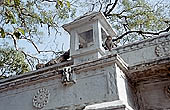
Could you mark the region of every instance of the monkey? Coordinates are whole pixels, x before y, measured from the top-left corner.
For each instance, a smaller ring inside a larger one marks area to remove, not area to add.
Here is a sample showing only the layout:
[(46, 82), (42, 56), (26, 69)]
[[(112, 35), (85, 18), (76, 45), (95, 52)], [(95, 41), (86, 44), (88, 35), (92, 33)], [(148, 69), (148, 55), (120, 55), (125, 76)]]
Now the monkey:
[(79, 49), (83, 48), (83, 44), (80, 43), (79, 45)]
[(36, 70), (40, 69), (45, 67), (45, 64), (41, 63), (38, 63), (36, 66)]
[(55, 59), (51, 59), (50, 61), (45, 64), (45, 67), (53, 65), (57, 63), (57, 60)]
[(110, 50), (114, 47), (112, 41), (112, 37), (111, 36), (107, 36), (105, 43), (105, 48), (104, 46), (105, 50), (107, 50), (112, 51)]
[(50, 66), (55, 64), (60, 63), (67, 61), (70, 57), (70, 50), (67, 51), (62, 55), (59, 57), (55, 59), (53, 59), (46, 63), (45, 66)]
[(63, 57), (63, 61), (61, 62), (67, 61), (70, 57), (70, 49), (67, 51), (62, 55), (61, 56)]

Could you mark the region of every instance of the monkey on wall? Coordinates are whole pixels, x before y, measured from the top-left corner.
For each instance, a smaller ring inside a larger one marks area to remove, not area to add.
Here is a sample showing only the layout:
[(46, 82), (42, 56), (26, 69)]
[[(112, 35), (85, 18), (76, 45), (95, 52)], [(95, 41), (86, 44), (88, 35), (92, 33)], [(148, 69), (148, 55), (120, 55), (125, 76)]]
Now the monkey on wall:
[(41, 63), (39, 63), (36, 65), (36, 69), (40, 69), (45, 67), (45, 64)]
[(59, 57), (51, 60), (45, 64), (39, 63), (36, 65), (36, 69), (38, 69), (50, 66), (55, 64), (60, 63), (67, 61), (68, 61), (68, 60), (70, 57), (70, 50), (67, 51)]
[(105, 50), (107, 50), (111, 51), (111, 50), (114, 46), (113, 42), (112, 41), (112, 37), (110, 36), (106, 36), (106, 39), (103, 46)]
[(70, 57), (70, 50), (67, 51), (59, 57), (55, 59), (50, 60), (50, 61), (45, 64), (46, 67), (49, 66), (59, 63), (67, 61)]

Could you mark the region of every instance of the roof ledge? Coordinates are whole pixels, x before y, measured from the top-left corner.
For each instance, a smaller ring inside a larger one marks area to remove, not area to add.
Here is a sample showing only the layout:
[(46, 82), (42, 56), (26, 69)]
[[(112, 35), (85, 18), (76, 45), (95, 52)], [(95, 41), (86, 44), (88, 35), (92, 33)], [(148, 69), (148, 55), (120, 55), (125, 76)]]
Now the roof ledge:
[(143, 81), (148, 81), (152, 79), (156, 79), (157, 80), (162, 78), (166, 79), (170, 79), (170, 56), (164, 56), (166, 57), (162, 57), (157, 59), (152, 60), (142, 63), (132, 66), (128, 67), (128, 73), (126, 74), (128, 78), (132, 81), (136, 83)]

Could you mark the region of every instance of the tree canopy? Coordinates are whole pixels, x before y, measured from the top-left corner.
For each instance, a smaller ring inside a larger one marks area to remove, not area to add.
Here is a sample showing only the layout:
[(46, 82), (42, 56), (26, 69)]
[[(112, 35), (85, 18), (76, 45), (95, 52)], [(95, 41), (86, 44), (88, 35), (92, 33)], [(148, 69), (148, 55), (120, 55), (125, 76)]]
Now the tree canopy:
[[(33, 37), (38, 35), (40, 31), (40, 30), (37, 29), (40, 27), (47, 26), (48, 30), (49, 34), (50, 33), (50, 29), (54, 29), (57, 33), (59, 25), (58, 27), (59, 20), (63, 19), (63, 20), (69, 17), (74, 15), (74, 10), (71, 9), (71, 6), (69, 1), (65, 0), (56, 0), (52, 1), (48, 0), (3, 0), (0, 7), (0, 20), (1, 18), (0, 25), (0, 30), (1, 38), (9, 37), (12, 38), (15, 48), (18, 49), (17, 44), (17, 40), (20, 39), (24, 39), (34, 44)], [(39, 51), (38, 48), (34, 47)], [(71, 10), (72, 12), (70, 16), (70, 14)]]
[[(33, 45), (38, 54), (46, 52), (47, 53), (51, 52), (57, 55), (61, 53), (60, 51), (52, 50), (41, 50), (37, 45), (43, 37), (39, 37), (44, 31), (50, 34), (51, 32), (60, 33), (59, 27), (67, 20), (73, 19), (77, 16), (82, 15), (89, 12), (98, 11), (103, 12), (105, 16), (112, 25), (112, 27), (116, 30), (117, 34), (116, 39), (113, 39), (113, 41), (118, 43), (121, 45), (138, 40), (145, 39), (153, 36), (154, 35), (158, 35), (165, 32), (169, 32), (170, 28), (170, 4), (166, 3), (169, 0), (164, 0), (153, 3), (152, 4), (153, 0), (145, 1), (147, 0), (0, 0), (0, 38), (5, 39), (7, 38), (12, 39), (13, 43), (14, 49), (21, 52), (25, 57), (25, 58), (30, 65), (35, 62), (40, 62), (39, 58), (26, 52), (18, 46), (18, 41), (25, 40)], [(48, 36), (43, 36), (44, 40)]]
[(117, 31), (118, 35), (116, 39), (113, 41), (122, 41), (122, 44), (136, 41), (137, 40), (145, 39), (154, 35), (158, 35), (164, 32), (168, 32), (170, 29), (170, 4), (168, 0), (157, 1), (153, 0), (147, 0), (149, 1), (143, 0), (86, 0), (89, 1), (85, 4), (91, 5), (92, 8), (88, 11), (99, 11), (103, 12), (105, 16), (110, 22), (115, 30)]
[[(9, 41), (10, 46), (14, 47), (15, 50), (19, 50), (20, 51), (25, 55), (25, 59), (28, 61), (31, 66), (35, 63), (33, 62), (39, 62), (39, 59), (35, 56), (23, 51), (23, 48), (20, 48), (18, 42), (23, 40), (32, 44), (32, 45), (38, 53), (46, 53), (44, 52), (50, 53), (50, 52), (56, 55), (60, 54), (62, 52), (58, 52), (51, 50), (41, 50), (36, 44), (41, 43), (40, 38), (41, 40), (41, 36), (42, 32), (50, 34), (50, 31), (55, 31), (53, 32), (58, 33), (59, 23), (70, 17), (74, 17), (75, 9), (71, 7), (71, 5), (69, 1), (65, 0), (1, 0), (0, 5), (0, 39), (5, 39), (8, 43)], [(7, 40), (11, 38), (11, 41)]]
[(0, 48), (0, 79), (3, 78), (9, 77), (9, 76), (13, 75), (17, 75), (22, 74), (29, 71), (30, 69), (29, 65), (24, 61), (25, 57), (22, 53), (11, 48)]

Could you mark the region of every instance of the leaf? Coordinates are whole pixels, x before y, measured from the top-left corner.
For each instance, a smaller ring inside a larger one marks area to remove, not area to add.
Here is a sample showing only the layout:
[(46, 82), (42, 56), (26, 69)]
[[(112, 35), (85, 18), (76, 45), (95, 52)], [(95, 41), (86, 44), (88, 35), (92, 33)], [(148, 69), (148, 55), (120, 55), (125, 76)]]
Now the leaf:
[(58, 0), (57, 1), (58, 4), (62, 9), (63, 5), (62, 1)]
[(7, 0), (4, 2), (8, 4), (6, 5), (9, 5), (11, 1), (10, 0)]
[(8, 10), (6, 10), (5, 14), (7, 18), (6, 17), (6, 22), (4, 23), (8, 24), (9, 22), (10, 20), (11, 22), (11, 24), (15, 24), (16, 22), (15, 16), (14, 15), (12, 11)]
[(14, 0), (15, 5), (18, 6), (20, 5), (20, 0)]
[(67, 7), (70, 8), (71, 6), (69, 1), (66, 1)]
[(11, 21), (8, 19), (6, 19), (5, 22), (7, 24)]
[(21, 35), (18, 31), (14, 31), (14, 33), (13, 33), (17, 39), (19, 39)]
[(9, 19), (14, 18), (14, 13), (13, 15), (12, 11), (8, 10), (5, 12), (5, 14), (8, 18)]
[(25, 31), (21, 28), (18, 28), (17, 30), (24, 35), (25, 35)]
[(15, 24), (16, 23), (16, 19), (14, 18), (11, 19), (11, 24)]
[(5, 38), (5, 32), (3, 28), (0, 28), (1, 37), (4, 38)]
[[(11, 74), (13, 75), (22, 74), (29, 71), (30, 70), (29, 65), (25, 62), (25, 58), (23, 54), (19, 51), (17, 51), (11, 48), (0, 48), (0, 53), (1, 57), (0, 64), (1, 68), (3, 68), (3, 72), (5, 72), (4, 77), (6, 77), (10, 75), (12, 75), (9, 73), (13, 73)], [(2, 70), (0, 71), (1, 73), (2, 71)]]
[(56, 9), (60, 8), (58, 6), (58, 4), (55, 5)]

